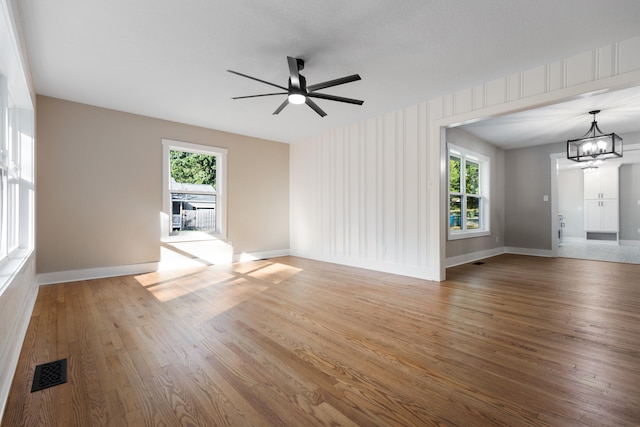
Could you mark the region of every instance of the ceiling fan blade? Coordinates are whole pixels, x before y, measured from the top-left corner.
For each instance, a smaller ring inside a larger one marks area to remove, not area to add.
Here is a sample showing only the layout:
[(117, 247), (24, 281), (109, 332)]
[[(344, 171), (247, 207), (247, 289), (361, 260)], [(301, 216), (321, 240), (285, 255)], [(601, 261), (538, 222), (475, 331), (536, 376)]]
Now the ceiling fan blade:
[(231, 70), (227, 70), (228, 72), (247, 78), (266, 84), (276, 87), (283, 90), (287, 91), (288, 89), (282, 86), (272, 83), (263, 80), (244, 74)]
[(271, 114), (275, 115), (280, 113), (289, 103), (288, 98)]
[(326, 116), (326, 113), (314, 102), (308, 97), (307, 97), (305, 103), (309, 106), (318, 114), (322, 117)]
[(249, 98), (260, 97), (276, 95), (287, 95), (287, 92), (280, 92), (278, 93), (273, 93), (263, 94), (244, 96), (234, 97), (230, 99), (242, 99)]
[(287, 56), (287, 57), (290, 74), (290, 79), (292, 87), (300, 89), (300, 80), (298, 64), (298, 60), (295, 58)]
[(309, 97), (318, 98), (335, 101), (353, 104), (361, 105), (365, 102), (364, 101), (355, 99), (342, 97), (331, 95), (321, 93), (317, 93), (313, 92), (306, 95)]
[(328, 81), (307, 86), (307, 91), (313, 91), (335, 86), (356, 81), (361, 80), (361, 77), (357, 74), (352, 75)]

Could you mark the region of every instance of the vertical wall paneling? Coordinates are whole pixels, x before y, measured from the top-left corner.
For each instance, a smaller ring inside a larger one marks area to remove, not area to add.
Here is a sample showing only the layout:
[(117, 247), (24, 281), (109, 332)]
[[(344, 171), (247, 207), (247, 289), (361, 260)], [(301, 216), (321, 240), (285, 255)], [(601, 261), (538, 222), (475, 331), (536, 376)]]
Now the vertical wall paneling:
[(616, 45), (616, 63), (618, 68), (614, 70), (617, 74), (625, 73), (640, 69), (640, 51), (640, 36), (635, 38), (626, 40)]
[(376, 251), (376, 259), (379, 260), (385, 259), (386, 253), (386, 243), (384, 231), (385, 229), (384, 206), (383, 202), (384, 198), (385, 170), (384, 164), (385, 160), (384, 152), (384, 148), (382, 135), (384, 134), (384, 120), (378, 116), (375, 120), (375, 142), (377, 155), (376, 162), (376, 223), (376, 238), (377, 242)]
[(507, 96), (508, 101), (514, 101), (522, 98), (522, 84), (521, 73), (515, 73), (508, 76)]
[(446, 219), (446, 160), (444, 156), (444, 128), (457, 122), (506, 114), (510, 112), (566, 100), (594, 90), (621, 88), (640, 83), (640, 36), (614, 45), (601, 47), (513, 74), (357, 123), (295, 144), (291, 151), (291, 250), (293, 254), (385, 271), (438, 280), (444, 279), (444, 256)]
[(384, 207), (383, 215), (384, 217), (384, 228), (383, 232), (385, 244), (385, 259), (391, 259), (395, 260), (396, 255), (397, 241), (396, 201), (395, 181), (397, 166), (395, 140), (395, 114), (388, 114), (384, 116), (383, 126), (384, 154), (385, 159), (383, 173), (385, 180), (383, 190), (383, 198), (382, 203)]
[(357, 124), (357, 131), (355, 137), (358, 147), (359, 172), (358, 179), (359, 208), (360, 207), (358, 222), (359, 226), (359, 257), (362, 259), (366, 259), (366, 250), (367, 238), (366, 234), (367, 226), (367, 198), (366, 189), (367, 185), (366, 178), (366, 155), (365, 151), (366, 147), (366, 142), (365, 137), (363, 134), (364, 126), (362, 122)]
[(453, 111), (459, 113), (463, 113), (467, 112), (472, 111), (473, 107), (473, 96), (474, 90), (472, 88), (456, 92), (454, 96), (454, 107)]
[(377, 159), (378, 155), (377, 146), (375, 142), (375, 134), (376, 128), (375, 123), (375, 119), (370, 119), (364, 122), (363, 137), (365, 160), (365, 174), (366, 216), (365, 223), (366, 227), (364, 235), (365, 239), (365, 255), (366, 259), (376, 259), (377, 249), (379, 242), (377, 225), (378, 221), (377, 214)]
[(602, 79), (611, 76), (613, 73), (613, 47), (610, 45), (598, 48), (598, 60), (597, 69), (598, 71), (597, 78)]
[(594, 56), (593, 52), (586, 52), (584, 53), (567, 58), (566, 65), (567, 87), (578, 85), (593, 80), (594, 72)]
[(565, 87), (566, 82), (564, 60), (558, 60), (547, 65), (549, 72), (549, 83), (548, 92), (559, 90)]
[(496, 105), (502, 104), (507, 101), (506, 92), (506, 83), (505, 78), (500, 78), (487, 83), (484, 85), (485, 89), (485, 95), (486, 99), (484, 107), (490, 107)]
[(523, 97), (527, 97), (541, 94), (545, 92), (547, 85), (546, 70), (546, 66), (543, 66), (528, 70), (522, 73), (522, 79)]
[(486, 85), (476, 85), (473, 89), (473, 110), (478, 110), (486, 107)]
[(396, 168), (398, 174), (395, 178), (396, 186), (395, 190), (396, 198), (395, 203), (396, 211), (395, 213), (397, 225), (396, 229), (397, 239), (397, 246), (395, 250), (396, 255), (395, 260), (398, 264), (403, 262), (405, 233), (404, 224), (404, 208), (405, 184), (404, 180), (405, 176), (405, 162), (404, 117), (404, 110), (399, 110), (395, 116), (395, 124), (396, 136), (395, 134), (396, 159), (397, 163)]
[(419, 210), (419, 194), (420, 185), (419, 180), (420, 176), (418, 167), (419, 163), (419, 153), (418, 149), (419, 143), (419, 109), (418, 104), (404, 109), (403, 133), (404, 139), (404, 163), (403, 184), (404, 188), (403, 213), (404, 238), (403, 251), (403, 263), (414, 266), (419, 264), (418, 252)]
[(429, 256), (427, 244), (429, 219), (428, 214), (428, 183), (427, 164), (428, 166), (427, 124), (429, 121), (429, 112), (427, 103), (420, 103), (420, 113), (418, 117), (419, 133), (419, 142), (418, 146), (419, 152), (419, 162), (418, 166), (419, 174), (419, 210), (418, 235), (419, 239), (418, 244), (418, 257), (420, 265), (425, 264)]

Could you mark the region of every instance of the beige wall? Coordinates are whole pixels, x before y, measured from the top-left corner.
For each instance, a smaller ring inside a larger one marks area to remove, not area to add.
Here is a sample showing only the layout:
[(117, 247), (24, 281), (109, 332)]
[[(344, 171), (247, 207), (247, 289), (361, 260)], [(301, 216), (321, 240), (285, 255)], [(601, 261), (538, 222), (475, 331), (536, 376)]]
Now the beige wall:
[(162, 208), (162, 138), (228, 148), (227, 237), (233, 244), (234, 253), (287, 250), (289, 246), (289, 146), (285, 144), (99, 108), (38, 95), (36, 121), (38, 140), (37, 151), (36, 248), (38, 273), (45, 273), (140, 264), (160, 261), (160, 212)]

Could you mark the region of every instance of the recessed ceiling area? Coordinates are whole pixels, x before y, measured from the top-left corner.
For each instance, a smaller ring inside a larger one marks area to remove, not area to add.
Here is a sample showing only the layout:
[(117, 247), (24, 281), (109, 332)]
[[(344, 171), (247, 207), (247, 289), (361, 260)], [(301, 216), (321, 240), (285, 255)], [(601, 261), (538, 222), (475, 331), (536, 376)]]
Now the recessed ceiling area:
[(581, 137), (589, 130), (593, 117), (589, 112), (593, 110), (601, 110), (596, 119), (601, 130), (605, 133), (621, 134), (640, 131), (640, 86), (626, 89), (585, 95), (574, 100), (484, 120), (461, 126), (460, 128), (503, 149), (509, 149), (560, 142)]
[[(632, 87), (615, 91), (608, 91), (588, 94), (569, 101), (479, 121), (461, 126), (459, 128), (505, 150), (562, 142), (581, 137), (589, 130), (593, 117), (589, 112), (595, 110), (601, 110), (596, 119), (603, 133), (614, 132), (624, 138), (627, 133), (640, 132), (640, 87)], [(640, 163), (640, 151), (635, 147), (629, 147), (629, 143), (637, 145), (640, 141), (630, 141), (626, 139), (625, 148), (623, 159), (608, 159), (607, 163)], [(585, 165), (566, 159), (560, 159), (557, 165), (562, 169), (579, 168)]]
[[(171, 0), (114, 0), (99, 2), (80, 0), (17, 0), (35, 88), (37, 94), (178, 122), (284, 142), (294, 142), (336, 128), (585, 51), (640, 35), (640, 2), (633, 0), (606, 2), (599, 0), (472, 0), (394, 1), (382, 0), (320, 1), (281, 0), (269, 3), (259, 0), (182, 2)], [(365, 100), (362, 106), (318, 100), (327, 117), (321, 117), (304, 105), (272, 115), (282, 100), (265, 98), (236, 100), (231, 97), (261, 93), (263, 84), (225, 72), (229, 69), (284, 85), (289, 74), (286, 62), (287, 55), (305, 60), (305, 76), (309, 82), (321, 82), (357, 73), (363, 80), (332, 89), (334, 95)]]

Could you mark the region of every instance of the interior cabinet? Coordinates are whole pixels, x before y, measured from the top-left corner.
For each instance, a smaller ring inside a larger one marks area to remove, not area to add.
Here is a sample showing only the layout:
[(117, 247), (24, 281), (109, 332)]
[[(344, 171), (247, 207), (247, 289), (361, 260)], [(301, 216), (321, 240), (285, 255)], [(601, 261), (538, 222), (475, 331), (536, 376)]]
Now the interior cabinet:
[(587, 199), (589, 200), (585, 200), (585, 231), (590, 232), (606, 232), (617, 233), (619, 228), (618, 217), (618, 200), (609, 199), (601, 200)]
[(584, 173), (584, 195), (585, 217), (585, 231), (588, 239), (590, 233), (612, 233), (611, 239), (604, 240), (617, 240), (619, 228), (619, 172), (618, 167), (601, 167)]

